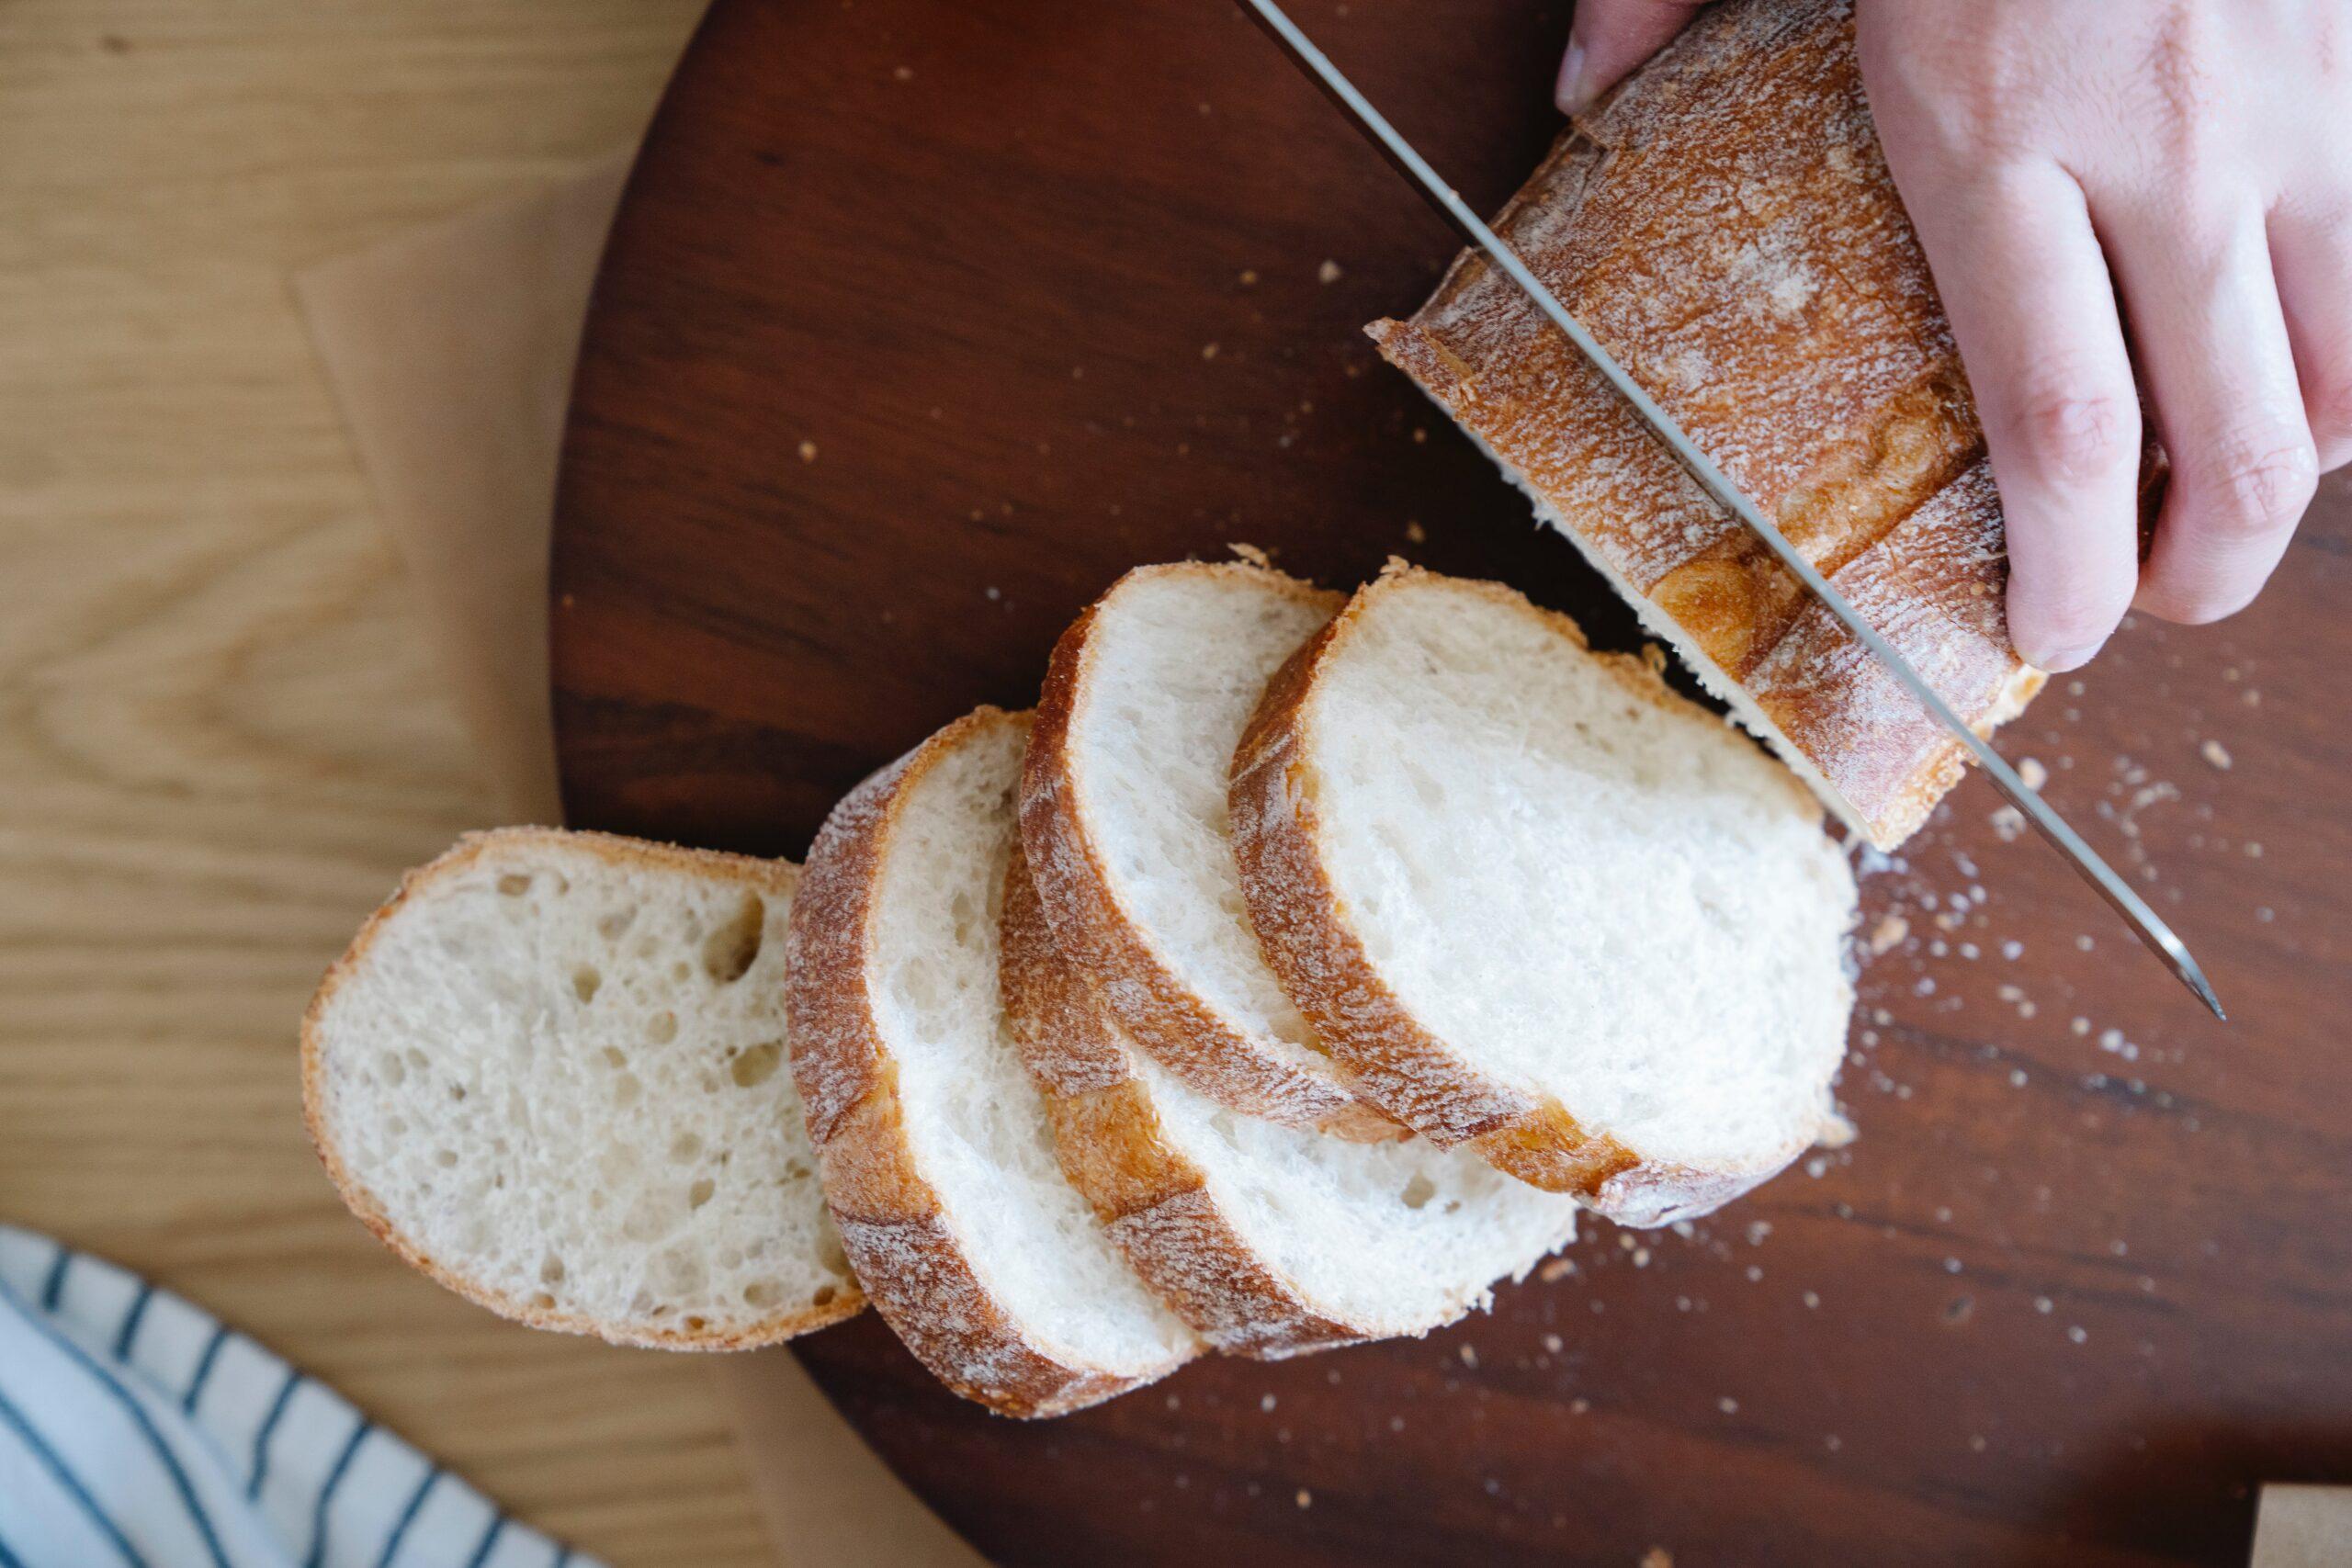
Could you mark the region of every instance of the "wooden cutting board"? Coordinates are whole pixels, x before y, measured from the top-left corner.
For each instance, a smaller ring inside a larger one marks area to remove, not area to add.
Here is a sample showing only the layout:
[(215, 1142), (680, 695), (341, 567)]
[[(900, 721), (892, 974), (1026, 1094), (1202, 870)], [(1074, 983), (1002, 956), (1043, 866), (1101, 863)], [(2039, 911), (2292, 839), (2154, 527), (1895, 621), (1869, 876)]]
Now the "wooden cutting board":
[[(2180, 924), (2238, 1020), (2209, 1022), (2050, 853), (2005, 837), (1991, 791), (1973, 781), (1865, 897), (1875, 941), (1843, 1089), (1861, 1134), (1685, 1234), (1590, 1230), (1549, 1276), (1500, 1291), (1494, 1312), (1428, 1338), (1269, 1365), (1222, 1360), (1061, 1423), (1014, 1425), (941, 1393), (872, 1316), (803, 1342), (806, 1363), (888, 1460), (986, 1551), (1007, 1562), (2172, 1563), (2244, 1562), (2258, 1482), (2352, 1480), (2352, 998), (2346, 713), (2352, 495), (2336, 480), (2259, 606), (2215, 629), (2136, 626), (2080, 680), (2061, 679), (2004, 743), (2048, 769), (2050, 795)], [(1446, 570), (1498, 576), (1582, 617), (1603, 646), (1634, 646), (1631, 617), (1358, 333), (1363, 321), (1414, 306), (1452, 254), (1448, 236), (1238, 17), (1214, 0), (719, 0), (672, 87), (633, 180), (596, 292), (568, 440), (555, 555), (554, 690), (568, 803), (575, 823), (797, 856), (831, 802), (864, 773), (978, 701), (1025, 705), (1063, 623), (1125, 567), (1254, 542), (1292, 570), (1345, 584), (1396, 551)], [(1498, 206), (1555, 129), (1545, 99), (1566, 13), (1523, 0), (1315, 0), (1301, 16), (1478, 206)]]

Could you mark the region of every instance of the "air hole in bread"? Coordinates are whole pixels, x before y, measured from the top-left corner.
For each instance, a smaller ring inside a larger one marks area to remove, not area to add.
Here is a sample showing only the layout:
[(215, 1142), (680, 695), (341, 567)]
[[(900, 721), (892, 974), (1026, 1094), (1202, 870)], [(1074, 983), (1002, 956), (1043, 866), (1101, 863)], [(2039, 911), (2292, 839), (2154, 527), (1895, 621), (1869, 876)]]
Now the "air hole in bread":
[(715, 1183), (710, 1178), (699, 1178), (689, 1186), (687, 1201), (689, 1209), (699, 1209), (710, 1200), (715, 1191)]
[(607, 1045), (602, 1049), (601, 1059), (605, 1066), (616, 1069), (626, 1067), (628, 1062), (628, 1055), (618, 1047)]
[(1426, 1173), (1415, 1171), (1400, 1193), (1400, 1200), (1408, 1209), (1420, 1210), (1436, 1192), (1435, 1184)]
[(592, 1002), (603, 984), (602, 973), (593, 966), (583, 965), (575, 970), (572, 976), (572, 987), (577, 999), (583, 1004)]
[(613, 1101), (616, 1108), (627, 1109), (634, 1106), (641, 1100), (643, 1092), (640, 1081), (632, 1074), (623, 1074), (615, 1083), (612, 1094)]
[(461, 1085), (452, 1083), (448, 1088), (448, 1098), (454, 1101), (463, 1101), (467, 1097), (467, 1089)]
[(655, 1044), (667, 1044), (674, 1040), (678, 1032), (678, 1021), (674, 1012), (666, 1010), (655, 1014), (648, 1023), (646, 1033), (649, 1041)]
[(673, 1141), (669, 1151), (670, 1158), (678, 1163), (693, 1162), (703, 1151), (704, 1142), (696, 1133), (683, 1130)]
[(399, 1054), (386, 1051), (381, 1056), (378, 1074), (379, 1081), (388, 1087), (396, 1088), (402, 1084), (406, 1076), (406, 1067)]
[(454, 1150), (444, 1148), (436, 1151), (435, 1156), (435, 1163), (444, 1168), (453, 1168), (458, 1164), (458, 1157)]
[(830, 1285), (819, 1287), (811, 1298), (812, 1305), (820, 1308), (831, 1304), (837, 1297), (836, 1288)]
[(707, 1326), (707, 1321), (699, 1315), (690, 1315), (683, 1320), (684, 1325), (688, 1330), (699, 1332)]
[(756, 1280), (743, 1288), (742, 1298), (747, 1304), (758, 1308), (770, 1308), (780, 1304), (783, 1293), (780, 1286), (772, 1280)]
[(756, 895), (747, 892), (736, 910), (705, 938), (702, 947), (702, 964), (712, 980), (722, 985), (738, 981), (749, 971), (761, 951), (766, 913), (764, 902)]
[(405, 1051), (404, 1057), (408, 1066), (420, 1073), (424, 1073), (429, 1070), (429, 1061), (422, 1051), (412, 1046)]
[(544, 1292), (534, 1293), (531, 1299), (534, 1306), (542, 1310), (551, 1310), (556, 1306), (556, 1301), (553, 1295)]
[(607, 942), (616, 942), (626, 933), (638, 913), (638, 906), (630, 905), (619, 909), (608, 912), (600, 918), (597, 924), (598, 934)]
[(539, 1271), (539, 1279), (543, 1283), (551, 1285), (562, 1282), (566, 1276), (566, 1268), (561, 1257), (550, 1254), (543, 1259)]
[(501, 895), (510, 897), (518, 897), (528, 892), (532, 885), (532, 878), (529, 874), (510, 873), (503, 875), (497, 881), (497, 890)]
[(775, 1075), (783, 1058), (784, 1047), (782, 1042), (767, 1042), (749, 1047), (735, 1057), (729, 1065), (729, 1076), (739, 1088), (753, 1088), (766, 1082)]

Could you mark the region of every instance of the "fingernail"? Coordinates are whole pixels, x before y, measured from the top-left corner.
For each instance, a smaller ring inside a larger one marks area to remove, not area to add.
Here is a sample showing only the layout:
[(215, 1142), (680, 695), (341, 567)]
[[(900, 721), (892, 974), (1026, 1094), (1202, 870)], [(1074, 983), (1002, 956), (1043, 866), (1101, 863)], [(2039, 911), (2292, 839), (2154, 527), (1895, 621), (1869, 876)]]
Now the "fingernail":
[(2097, 645), (2086, 648), (2074, 648), (2052, 650), (2046, 653), (2022, 655), (2030, 664), (2048, 673), (2061, 673), (2075, 670), (2088, 662), (2098, 650)]
[(1585, 78), (1586, 49), (1573, 35), (1563, 58), (1555, 86), (1555, 102), (1562, 114), (1572, 116), (1580, 113), (1589, 106), (1591, 95)]

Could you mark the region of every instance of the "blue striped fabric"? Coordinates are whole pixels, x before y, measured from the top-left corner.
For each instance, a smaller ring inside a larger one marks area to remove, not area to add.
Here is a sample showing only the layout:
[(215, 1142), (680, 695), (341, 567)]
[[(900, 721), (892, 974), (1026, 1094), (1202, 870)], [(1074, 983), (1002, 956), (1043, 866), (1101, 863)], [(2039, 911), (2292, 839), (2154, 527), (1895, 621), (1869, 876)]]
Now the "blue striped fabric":
[(602, 1568), (499, 1514), (479, 1493), (371, 1423), (338, 1395), (186, 1302), (108, 1264), (24, 1230), (0, 1225), (0, 1568)]

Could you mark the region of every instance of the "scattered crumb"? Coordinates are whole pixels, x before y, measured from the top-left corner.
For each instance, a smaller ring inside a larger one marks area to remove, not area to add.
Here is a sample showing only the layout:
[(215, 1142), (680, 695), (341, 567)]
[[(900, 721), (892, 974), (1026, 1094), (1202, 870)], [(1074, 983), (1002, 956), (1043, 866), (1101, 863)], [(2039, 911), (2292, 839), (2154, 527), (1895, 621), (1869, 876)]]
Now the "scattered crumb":
[(1426, 542), (1427, 533), (1422, 524), (1416, 520), (1408, 520), (1405, 526), (1405, 536), (1409, 543), (1419, 544)]
[(2219, 771), (2228, 771), (2233, 763), (2230, 753), (2220, 742), (2208, 739), (2199, 747), (2200, 754), (2209, 764)]
[(1908, 923), (1901, 915), (1890, 913), (1881, 919), (1871, 933), (1869, 940), (1870, 951), (1874, 954), (1883, 954), (1904, 941), (1908, 934)]
[(1817, 1310), (1820, 1304), (1820, 1298), (1816, 1292), (1809, 1290), (1804, 1292), (1801, 1298), (1805, 1307), (1809, 1310)]
[(2048, 772), (2045, 766), (2036, 759), (2029, 757), (2020, 761), (2017, 770), (2020, 778), (2030, 788), (2039, 791), (2047, 783)]
[(1245, 269), (1238, 274), (1238, 283), (1243, 287), (1254, 287), (1259, 280), (1259, 274), (1253, 269)]
[(1731, 1396), (1723, 1396), (1717, 1402), (1719, 1410), (1725, 1416), (1736, 1415), (1739, 1408), (1737, 1401)]
[(1553, 1283), (1576, 1272), (1577, 1267), (1572, 1259), (1555, 1258), (1543, 1264), (1538, 1270), (1539, 1282)]
[(1991, 813), (1989, 819), (1996, 833), (2004, 842), (2014, 842), (2026, 829), (2026, 818), (2017, 807), (2005, 805)]
[(2036, 1313), (2047, 1315), (2054, 1310), (2054, 1302), (2046, 1295), (2037, 1297), (2033, 1303)]
[(1303, 1510), (1311, 1507), (1313, 1499), (1311, 1493), (1308, 1489), (1302, 1487), (1297, 1490), (1295, 1499), (1296, 1506)]
[(2070, 1325), (2066, 1332), (2069, 1340), (2077, 1345), (2085, 1343), (2087, 1338), (2087, 1331), (2082, 1325)]
[(815, 443), (809, 440), (803, 440), (798, 444), (797, 454), (803, 463), (813, 463), (818, 456), (818, 448)]
[(2020, 1089), (2026, 1087), (2029, 1081), (2029, 1076), (2023, 1068), (2013, 1068), (2009, 1075), (2009, 1081), (2012, 1087)]
[(1201, 350), (1201, 357), (1205, 361), (1214, 360), (1217, 357), (1220, 351), (1220, 344), (1215, 342), (1204, 344)]
[(1663, 1546), (1654, 1546), (1645, 1552), (1640, 1561), (1638, 1568), (1674, 1568), (1674, 1561), (1670, 1552)]
[(2095, 946), (2095, 940), (2090, 936), (2086, 934), (2076, 936), (2075, 944), (2078, 952), (2087, 953), (2093, 951)]
[(1636, 1268), (1645, 1268), (1651, 1260), (1651, 1253), (1646, 1247), (1638, 1247), (1633, 1251), (1632, 1261)]
[(2091, 1031), (2091, 1022), (2086, 1017), (2077, 1016), (2072, 1020), (2069, 1026), (2072, 1033), (2078, 1037), (2087, 1036)]
[(910, 67), (902, 64), (895, 68), (893, 73), (894, 79), (900, 82), (906, 82), (913, 79), (914, 72)]
[(1344, 269), (1334, 260), (1328, 259), (1321, 263), (1317, 270), (1317, 279), (1320, 284), (1329, 285), (1336, 282), (1344, 276)]
[(1589, 1399), (1580, 1397), (1572, 1401), (1570, 1404), (1571, 1414), (1580, 1416), (1589, 1412), (1590, 1408), (1590, 1403)]
[(1411, 433), (1411, 440), (1416, 444), (1425, 444), (1428, 438), (1428, 432), (1426, 426), (1415, 426)]
[(1542, 1343), (1546, 1352), (1557, 1354), (1564, 1348), (1564, 1342), (1558, 1335), (1546, 1333), (1542, 1339)]
[(1272, 1413), (1277, 1406), (1277, 1397), (1274, 1393), (1269, 1393), (1262, 1395), (1260, 1404), (1261, 1411), (1266, 1413)]
[(1459, 1347), (1459, 1357), (1464, 1367), (1475, 1371), (1479, 1365), (1478, 1357), (1474, 1345), (1466, 1343)]

